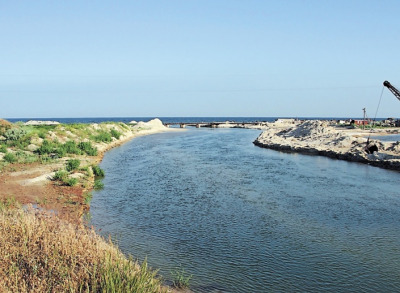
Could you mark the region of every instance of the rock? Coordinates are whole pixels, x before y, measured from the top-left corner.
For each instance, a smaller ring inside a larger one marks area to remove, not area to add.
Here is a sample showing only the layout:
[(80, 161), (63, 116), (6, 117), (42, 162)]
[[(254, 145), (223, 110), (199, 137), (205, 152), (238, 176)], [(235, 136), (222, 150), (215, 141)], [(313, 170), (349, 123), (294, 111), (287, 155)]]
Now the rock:
[(27, 150), (32, 151), (32, 152), (38, 149), (39, 147), (37, 145), (33, 144), (29, 144), (27, 147)]
[(59, 122), (55, 121), (48, 121), (34, 120), (30, 120), (27, 122), (23, 124), (26, 125), (36, 125), (34, 126), (41, 125), (56, 125), (60, 124)]

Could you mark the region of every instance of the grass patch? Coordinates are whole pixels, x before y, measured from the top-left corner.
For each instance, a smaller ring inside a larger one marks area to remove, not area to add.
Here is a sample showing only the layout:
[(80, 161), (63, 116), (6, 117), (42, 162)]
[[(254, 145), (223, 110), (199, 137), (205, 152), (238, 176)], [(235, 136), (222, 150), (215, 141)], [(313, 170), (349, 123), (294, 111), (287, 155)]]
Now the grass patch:
[(58, 180), (62, 181), (66, 180), (66, 179), (68, 176), (68, 172), (64, 170), (58, 170), (53, 177), (53, 180)]
[(95, 156), (99, 153), (98, 152), (97, 148), (93, 147), (91, 143), (92, 142), (81, 142), (78, 144), (78, 148), (87, 154), (87, 155), (91, 156)]
[(0, 266), (0, 292), (144, 292), (166, 292), (161, 286), (161, 282), (156, 276), (156, 272), (149, 269), (146, 262), (140, 265), (131, 258), (127, 259), (111, 242), (107, 242), (93, 231), (82, 227), (68, 224), (51, 215), (35, 210), (24, 211), (20, 209), (14, 210), (6, 209), (0, 212)]
[(97, 177), (104, 177), (105, 175), (105, 173), (103, 169), (101, 169), (98, 165), (94, 165), (92, 166), (93, 174)]
[(9, 163), (13, 163), (17, 162), (17, 159), (15, 155), (11, 153), (8, 152), (8, 154), (7, 152), (3, 158), (3, 160)]
[(190, 284), (190, 281), (192, 277), (192, 275), (188, 275), (183, 268), (180, 268), (172, 272), (173, 278), (173, 286), (180, 289), (189, 288)]
[(31, 163), (35, 162), (39, 160), (38, 156), (35, 154), (31, 154), (33, 153), (25, 152), (20, 150), (15, 153), (15, 154), (18, 163)]
[(54, 142), (49, 141), (45, 139), (42, 143), (41, 145), (35, 152), (39, 154), (40, 155), (44, 155), (49, 154), (54, 152), (55, 148), (56, 147)]
[(78, 179), (76, 178), (68, 178), (63, 182), (68, 186), (73, 186), (77, 185), (78, 181)]
[(118, 130), (112, 129), (110, 131), (111, 136), (117, 139), (119, 139), (122, 134), (123, 133), (116, 131)]
[(88, 193), (84, 194), (84, 203), (88, 205), (88, 203), (89, 205), (93, 197), (93, 194), (91, 193)]
[(94, 189), (96, 190), (103, 189), (104, 187), (104, 183), (100, 180), (95, 180), (94, 185)]
[(6, 145), (2, 145), (4, 144), (0, 145), (0, 152), (3, 153), (7, 153), (7, 149)]
[(70, 172), (78, 169), (80, 165), (80, 160), (78, 159), (71, 159), (67, 161), (66, 168), (67, 171)]
[(102, 130), (103, 131), (99, 131), (99, 133), (92, 138), (97, 142), (104, 142), (108, 143), (112, 141), (112, 137), (111, 133), (107, 132)]

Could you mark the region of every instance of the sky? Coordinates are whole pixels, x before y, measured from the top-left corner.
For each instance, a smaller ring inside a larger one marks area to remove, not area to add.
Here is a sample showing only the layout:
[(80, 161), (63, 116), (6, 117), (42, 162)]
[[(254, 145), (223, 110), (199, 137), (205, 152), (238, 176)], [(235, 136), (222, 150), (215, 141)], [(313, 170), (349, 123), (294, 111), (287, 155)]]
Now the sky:
[(368, 117), (400, 117), (400, 102), (382, 84), (385, 79), (400, 89), (400, 17), (400, 0), (324, 0), (217, 0), (69, 1), (37, 1), (0, 0), (0, 118), (125, 117), (202, 117), (206, 116), (263, 117), (362, 117), (362, 109), (366, 108)]

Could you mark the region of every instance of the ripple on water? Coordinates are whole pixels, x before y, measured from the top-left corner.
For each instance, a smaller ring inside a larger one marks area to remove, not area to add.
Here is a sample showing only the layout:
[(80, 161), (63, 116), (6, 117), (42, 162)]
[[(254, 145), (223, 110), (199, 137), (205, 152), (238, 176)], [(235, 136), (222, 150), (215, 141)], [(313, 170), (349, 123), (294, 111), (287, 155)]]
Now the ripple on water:
[(92, 223), (105, 235), (112, 234), (124, 252), (132, 254), (142, 260), (147, 256), (150, 265), (160, 269), (160, 273), (168, 279), (172, 278), (171, 271), (181, 265), (188, 273), (193, 274), (192, 287), (198, 292), (389, 292), (400, 291), (400, 281), (397, 275), (400, 265), (400, 196), (398, 186), (399, 174), (369, 166), (312, 156), (287, 154), (255, 147), (251, 142), (258, 136), (258, 131), (235, 129), (213, 130), (196, 129), (174, 134), (161, 134), (138, 138), (107, 153), (101, 165), (106, 170), (105, 189), (95, 192), (91, 207)]

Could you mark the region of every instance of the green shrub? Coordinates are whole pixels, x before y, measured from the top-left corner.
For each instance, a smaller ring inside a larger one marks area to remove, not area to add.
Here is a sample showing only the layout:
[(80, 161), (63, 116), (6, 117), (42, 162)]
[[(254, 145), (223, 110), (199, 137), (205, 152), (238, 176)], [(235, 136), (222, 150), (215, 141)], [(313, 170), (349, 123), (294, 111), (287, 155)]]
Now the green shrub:
[(78, 179), (76, 178), (69, 178), (65, 180), (64, 183), (69, 186), (74, 186), (78, 183)]
[(30, 163), (38, 161), (38, 156), (34, 154), (28, 153), (20, 150), (15, 153), (15, 156), (17, 160), (17, 162), (22, 163)]
[(112, 137), (117, 138), (115, 139), (119, 139), (122, 134), (123, 133), (121, 133), (114, 129), (111, 129), (110, 133)]
[(7, 149), (6, 145), (0, 145), (0, 152), (3, 153), (7, 153)]
[(65, 153), (72, 154), (78, 154), (78, 156), (82, 152), (78, 146), (75, 141), (67, 141), (66, 143), (62, 145), (62, 148), (67, 152)]
[(97, 165), (93, 165), (92, 167), (93, 173), (95, 176), (100, 177), (104, 177), (105, 175), (105, 173), (103, 169), (102, 169)]
[(20, 139), (24, 136), (26, 135), (26, 131), (24, 129), (18, 128), (10, 128), (12, 129), (8, 129), (4, 134), (4, 137), (8, 140), (16, 141)]
[(105, 131), (101, 131), (97, 134), (99, 135), (94, 136), (94, 140), (97, 142), (110, 142), (112, 141), (112, 137), (111, 134)]
[(177, 288), (183, 289), (189, 287), (191, 278), (192, 278), (192, 275), (187, 275), (184, 269), (183, 268), (179, 268), (181, 269), (178, 269), (173, 272), (172, 273), (174, 277), (173, 284), (174, 287)]
[(81, 142), (78, 144), (78, 148), (90, 156), (96, 156), (98, 153), (98, 149), (92, 146), (91, 142)]
[(71, 171), (78, 169), (80, 165), (80, 160), (76, 159), (71, 159), (67, 161), (66, 170), (70, 172)]
[(35, 152), (39, 154), (40, 155), (49, 154), (54, 152), (54, 143), (51, 142), (47, 140), (43, 140), (42, 144)]
[(85, 194), (84, 195), (84, 202), (85, 204), (89, 204), (91, 201), (93, 197), (93, 194), (91, 193), (87, 193)]
[(54, 151), (58, 158), (61, 158), (67, 155), (65, 154), (67, 153), (65, 149), (65, 147), (64, 149), (61, 145), (60, 147), (56, 148)]
[(63, 170), (58, 170), (53, 177), (53, 180), (57, 180), (64, 181), (67, 179), (68, 173), (67, 171)]
[(98, 190), (104, 188), (104, 183), (100, 180), (95, 180), (94, 185), (94, 189)]
[(15, 155), (11, 153), (6, 153), (4, 157), (3, 156), (4, 161), (8, 162), (9, 163), (13, 163), (17, 161), (17, 159)]

